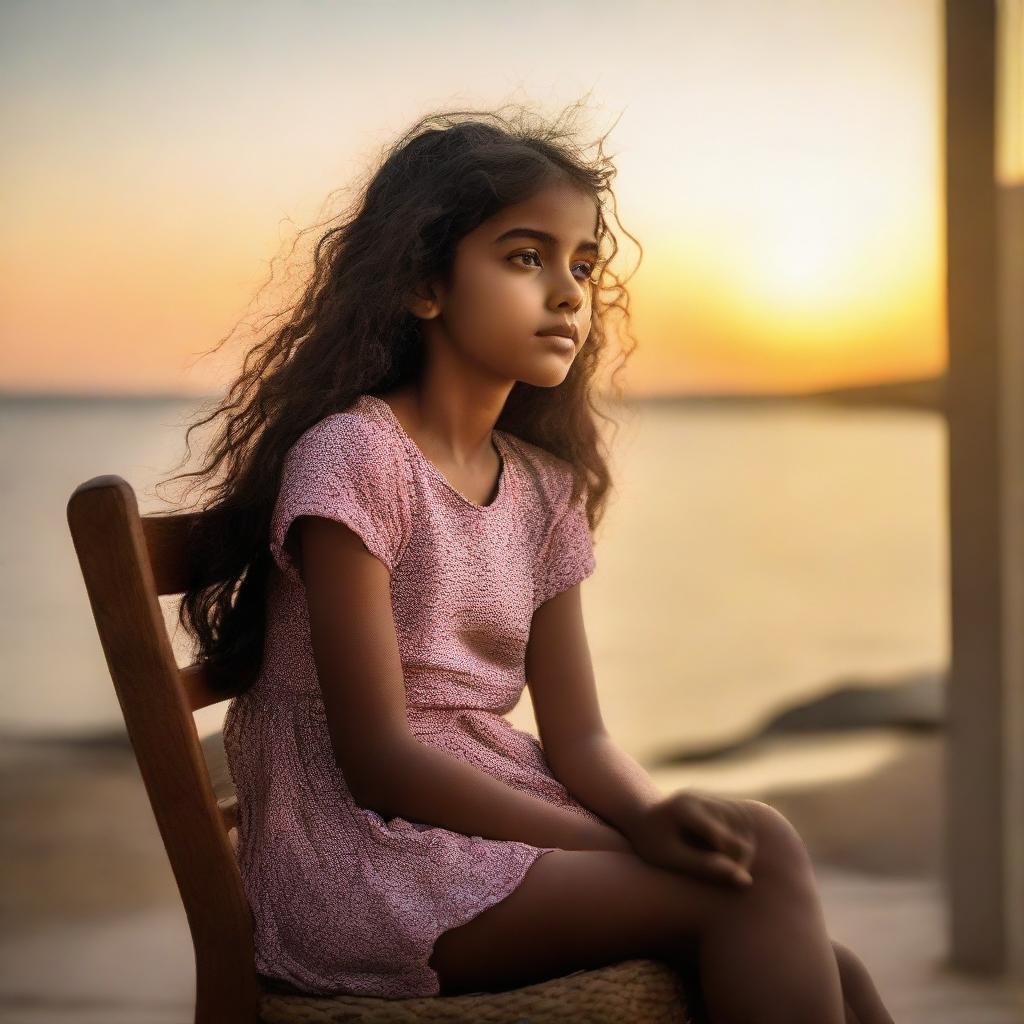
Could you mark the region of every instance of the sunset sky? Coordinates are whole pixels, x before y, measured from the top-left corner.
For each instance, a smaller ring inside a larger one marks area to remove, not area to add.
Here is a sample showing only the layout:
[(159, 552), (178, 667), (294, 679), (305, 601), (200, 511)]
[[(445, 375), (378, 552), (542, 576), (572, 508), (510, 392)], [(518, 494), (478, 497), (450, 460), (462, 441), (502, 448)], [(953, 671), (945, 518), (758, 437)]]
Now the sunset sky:
[(833, 2), (554, 3), (523, 6), (462, 3), (307, 3), (6, 3), (0, 18), (1, 123), (4, 132), (0, 389), (213, 392), (225, 386), (231, 359), (197, 358), (235, 325), (296, 229), (318, 219), (327, 195), (373, 163), (381, 147), (426, 111), (523, 101), (551, 114), (589, 90), (593, 135), (611, 126), (620, 217), (645, 248), (632, 293), (637, 348), (626, 381), (634, 391), (792, 391), (933, 374), (944, 370), (939, 2)]

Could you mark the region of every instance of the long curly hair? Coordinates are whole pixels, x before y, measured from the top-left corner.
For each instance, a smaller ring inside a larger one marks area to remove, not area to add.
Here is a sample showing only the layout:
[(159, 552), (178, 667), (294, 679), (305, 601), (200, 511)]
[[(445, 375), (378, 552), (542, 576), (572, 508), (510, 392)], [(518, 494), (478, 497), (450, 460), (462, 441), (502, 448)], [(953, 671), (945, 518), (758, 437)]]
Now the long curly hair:
[[(270, 326), (245, 352), (241, 370), (219, 404), (201, 406), (185, 433), (186, 454), (175, 469), (189, 461), (191, 432), (215, 421), (203, 466), (161, 482), (195, 478), (185, 495), (205, 484), (203, 500), (190, 507), (179, 499), (179, 511), (196, 511), (189, 536), (195, 570), (179, 606), (178, 621), (194, 641), (212, 687), (226, 697), (243, 692), (253, 683), (263, 655), (267, 583), (274, 566), (267, 541), (286, 454), (301, 434), (324, 417), (345, 409), (362, 393), (383, 393), (419, 377), (423, 355), (418, 320), (402, 302), (422, 281), (448, 276), (458, 240), (505, 207), (525, 200), (552, 182), (569, 181), (596, 201), (602, 258), (594, 269), (591, 331), (562, 384), (548, 389), (516, 381), (495, 426), (568, 460), (574, 473), (573, 499), (583, 491), (591, 531), (599, 524), (612, 483), (596, 418), (611, 420), (594, 402), (598, 371), (607, 368), (613, 312), (624, 340), (605, 393), (621, 403), (622, 389), (615, 379), (637, 344), (629, 333), (628, 279), (611, 264), (620, 247), (607, 215), (618, 217), (611, 181), (617, 172), (599, 137), (590, 158), (577, 143), (570, 123), (581, 106), (578, 100), (550, 122), (522, 107), (505, 114), (494, 111), (449, 111), (426, 115), (384, 151), (379, 167), (356, 182), (354, 200), (334, 219), (307, 227), (295, 238), (324, 227), (312, 249), (312, 267), (296, 302), (270, 317)], [(234, 329), (210, 351), (217, 351), (234, 333)]]

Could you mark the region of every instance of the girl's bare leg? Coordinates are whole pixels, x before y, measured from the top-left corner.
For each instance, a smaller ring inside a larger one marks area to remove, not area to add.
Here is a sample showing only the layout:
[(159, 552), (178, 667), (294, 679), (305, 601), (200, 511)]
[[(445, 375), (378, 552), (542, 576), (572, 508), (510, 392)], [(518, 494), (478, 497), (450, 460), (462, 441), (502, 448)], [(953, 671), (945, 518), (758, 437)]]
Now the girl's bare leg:
[(674, 960), (682, 954), (696, 959), (709, 1018), (715, 1024), (847, 1024), (837, 956), (826, 931), (810, 860), (801, 840), (787, 820), (767, 804), (749, 800), (758, 829), (757, 853), (751, 871), (755, 883), (747, 889), (703, 880), (653, 866), (633, 854), (607, 851), (554, 851), (538, 858), (514, 893), (465, 924), (447, 931), (437, 939), (430, 962), (440, 977), (442, 994), (509, 988), (641, 955)]
[[(893, 1018), (886, 1009), (865, 965), (849, 948), (833, 940), (832, 944), (840, 975), (844, 1001), (845, 1024), (894, 1024)], [(704, 1024), (707, 1020), (707, 1012), (701, 997), (699, 972), (686, 956), (680, 956), (670, 961), (683, 978), (690, 995), (689, 1011), (697, 1024)]]
[(866, 966), (854, 952), (840, 943), (832, 941), (841, 978), (844, 997), (847, 1007), (847, 1024), (894, 1024), (893, 1018), (886, 1008)]
[[(702, 983), (712, 1021), (797, 1021), (846, 1022), (839, 970), (818, 897), (814, 872), (805, 845), (786, 818), (769, 805), (750, 801), (758, 827), (757, 852), (751, 871), (755, 883), (745, 892), (735, 893), (741, 900), (705, 924), (699, 938), (699, 960)], [(744, 897), (750, 897), (748, 906), (741, 906)]]

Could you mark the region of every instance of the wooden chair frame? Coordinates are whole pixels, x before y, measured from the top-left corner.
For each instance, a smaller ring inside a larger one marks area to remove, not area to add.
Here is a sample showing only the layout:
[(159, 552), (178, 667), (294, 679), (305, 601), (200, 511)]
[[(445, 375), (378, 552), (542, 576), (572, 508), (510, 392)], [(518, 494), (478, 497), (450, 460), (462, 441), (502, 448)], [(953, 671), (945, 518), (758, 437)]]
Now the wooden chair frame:
[(252, 917), (228, 832), (236, 823), (236, 798), (217, 800), (192, 713), (227, 698), (211, 690), (201, 666), (177, 667), (158, 596), (182, 593), (190, 576), (187, 530), (199, 512), (141, 517), (133, 488), (120, 476), (103, 474), (78, 485), (67, 503), (67, 518), (104, 653), (132, 745), (187, 916), (194, 947), (196, 968), (196, 1024), (251, 1024), (258, 1019), (261, 992), (255, 968)]
[(229, 834), (238, 822), (235, 796), (218, 801), (193, 716), (195, 711), (228, 698), (213, 689), (201, 664), (178, 668), (158, 597), (182, 593), (193, 576), (190, 525), (206, 512), (140, 516), (134, 489), (118, 475), (101, 475), (85, 481), (74, 490), (67, 504), (67, 518), (106, 660), (136, 758), (185, 909), (193, 941), (196, 969), (195, 1024), (233, 1024), (354, 1021), (543, 1022), (583, 1019), (607, 1023), (626, 1019), (653, 1024), (691, 1018), (692, 1001), (676, 970), (661, 961), (636, 958), (503, 992), (387, 1000), (362, 996), (313, 997), (284, 993), (256, 973), (252, 917)]

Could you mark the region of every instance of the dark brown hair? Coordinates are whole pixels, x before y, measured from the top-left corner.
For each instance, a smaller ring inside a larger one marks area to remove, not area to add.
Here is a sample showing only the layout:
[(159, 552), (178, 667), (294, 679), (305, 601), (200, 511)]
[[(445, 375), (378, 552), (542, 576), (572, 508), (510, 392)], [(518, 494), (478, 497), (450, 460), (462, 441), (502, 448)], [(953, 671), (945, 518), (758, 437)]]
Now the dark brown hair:
[(425, 116), (385, 150), (379, 167), (355, 186), (355, 199), (318, 238), (312, 251), (312, 269), (297, 301), (272, 317), (270, 329), (245, 352), (240, 373), (214, 409), (202, 408), (184, 435), (188, 462), (191, 431), (218, 420), (203, 466), (163, 482), (191, 477), (208, 486), (201, 506), (179, 510), (207, 512), (191, 536), (198, 574), (182, 597), (178, 621), (196, 642), (196, 659), (207, 663), (214, 685), (227, 695), (244, 690), (263, 657), (266, 586), (273, 564), (267, 543), (285, 455), (302, 433), (325, 416), (344, 409), (362, 393), (384, 393), (418, 376), (421, 366), (420, 322), (402, 301), (422, 281), (448, 276), (459, 240), (506, 206), (524, 201), (553, 182), (569, 181), (596, 201), (602, 257), (594, 271), (592, 328), (562, 384), (549, 389), (516, 382), (495, 426), (566, 459), (574, 467), (574, 499), (585, 489), (587, 512), (592, 531), (601, 519), (611, 480), (595, 416), (610, 420), (594, 403), (596, 374), (607, 365), (610, 314), (616, 310), (628, 347), (620, 347), (618, 364), (608, 380), (615, 399), (622, 399), (615, 377), (636, 345), (628, 332), (629, 300), (624, 278), (610, 265), (620, 246), (607, 221), (608, 206), (618, 222), (611, 182), (616, 171), (599, 138), (594, 156), (587, 159), (565, 122), (580, 109), (577, 101), (551, 123), (520, 107), (512, 115), (475, 111), (442, 112)]

